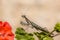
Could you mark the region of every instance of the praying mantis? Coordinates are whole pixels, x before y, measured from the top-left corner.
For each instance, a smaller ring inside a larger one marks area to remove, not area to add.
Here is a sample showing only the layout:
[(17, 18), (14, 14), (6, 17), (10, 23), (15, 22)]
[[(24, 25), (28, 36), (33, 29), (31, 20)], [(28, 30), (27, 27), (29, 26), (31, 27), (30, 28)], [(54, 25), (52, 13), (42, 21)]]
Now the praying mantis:
[[(37, 30), (41, 30), (41, 31), (49, 33), (49, 32), (50, 31), (46, 30), (40, 26), (35, 23), (31, 21), (24, 15), (22, 15), (23, 19), (24, 17), (27, 23), (25, 24), (27, 25), (31, 25), (33, 29), (34, 28)], [(22, 21), (21, 24), (24, 24)]]
[[(49, 37), (51, 40), (54, 40), (53, 37), (60, 35), (60, 33), (59, 32), (60, 32), (59, 30), (60, 30), (59, 28), (60, 28), (60, 24), (58, 23), (55, 25), (54, 30), (52, 32), (50, 32), (44, 28), (43, 28), (35, 23), (29, 20), (26, 16), (26, 15), (22, 15), (22, 18), (24, 18), (26, 20), (26, 23), (23, 22), (22, 20), (21, 23), (22, 25), (27, 25), (28, 27), (30, 25), (32, 26), (32, 28), (35, 28), (36, 30), (39, 30), (42, 31), (41, 33), (35, 32), (35, 35), (39, 38), (39, 40), (42, 40), (42, 39), (45, 40), (46, 37), (46, 40), (49, 40)], [(59, 34), (57, 34), (55, 35), (53, 34), (54, 31), (56, 31), (57, 33), (59, 33)], [(45, 36), (41, 39), (42, 36), (40, 34), (42, 33), (42, 35)], [(39, 37), (39, 35), (41, 36)], [(58, 30), (58, 31), (57, 31)], [(59, 31), (59, 32), (58, 31)]]

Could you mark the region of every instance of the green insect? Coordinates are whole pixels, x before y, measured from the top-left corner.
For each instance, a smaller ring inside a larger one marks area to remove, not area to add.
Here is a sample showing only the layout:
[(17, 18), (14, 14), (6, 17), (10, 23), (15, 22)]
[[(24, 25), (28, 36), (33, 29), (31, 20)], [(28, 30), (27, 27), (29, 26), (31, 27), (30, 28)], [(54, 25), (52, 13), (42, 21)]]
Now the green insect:
[(24, 15), (22, 15), (23, 19), (24, 17), (27, 23), (25, 23), (21, 22), (21, 24), (31, 25), (33, 29), (34, 28), (36, 28), (34, 29), (39, 30), (49, 33), (49, 32), (50, 31), (46, 30), (38, 25), (31, 21)]

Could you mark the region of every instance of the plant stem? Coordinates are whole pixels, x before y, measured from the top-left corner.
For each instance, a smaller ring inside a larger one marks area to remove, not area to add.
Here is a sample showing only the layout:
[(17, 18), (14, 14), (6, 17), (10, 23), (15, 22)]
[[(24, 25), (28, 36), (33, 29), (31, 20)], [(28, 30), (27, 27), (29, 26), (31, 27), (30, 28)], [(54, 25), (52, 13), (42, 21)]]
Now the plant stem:
[(55, 37), (59, 35), (60, 35), (60, 34), (57, 34), (51, 37)]
[(54, 30), (49, 34), (54, 34), (52, 33), (56, 30)]

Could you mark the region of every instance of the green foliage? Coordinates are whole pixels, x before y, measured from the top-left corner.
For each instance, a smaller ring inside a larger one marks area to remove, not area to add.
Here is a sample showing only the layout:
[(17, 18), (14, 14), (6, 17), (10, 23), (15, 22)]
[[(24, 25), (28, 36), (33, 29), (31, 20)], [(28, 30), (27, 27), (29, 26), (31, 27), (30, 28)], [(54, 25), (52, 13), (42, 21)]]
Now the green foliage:
[[(40, 32), (34, 32), (34, 33), (39, 39), (40, 40), (54, 40), (53, 37), (54, 37), (53, 32), (56, 31), (56, 32), (60, 32), (60, 23), (56, 23), (56, 24), (53, 31), (48, 33), (43, 31), (39, 33)], [(16, 38), (18, 40), (35, 40), (32, 33), (30, 33), (24, 32), (26, 31), (22, 28), (17, 28), (15, 33), (16, 35), (15, 39)], [(51, 36), (52, 34), (53, 36)]]
[(42, 39), (44, 40), (53, 40), (53, 38), (48, 36), (47, 36)]
[(54, 30), (57, 32), (60, 32), (60, 23), (57, 23), (55, 26)]
[(34, 40), (33, 35), (34, 34), (28, 33), (27, 34), (23, 28), (17, 28), (15, 33), (16, 35), (16, 39), (19, 40)]
[(43, 32), (39, 33), (37, 32), (33, 33), (40, 39), (38, 40), (53, 40), (53, 38), (49, 35), (48, 34), (50, 33)]
[[(56, 31), (58, 33), (60, 32), (60, 23), (56, 23), (55, 27), (54, 27), (54, 30), (50, 32), (46, 30), (28, 19), (26, 16), (26, 15), (22, 15), (23, 18), (25, 18), (25, 19), (27, 23), (26, 24), (24, 23), (23, 22), (21, 24), (23, 24), (28, 26), (30, 25), (37, 30), (43, 31), (41, 33), (35, 32), (34, 34), (39, 38), (39, 40), (54, 40), (53, 37), (58, 36), (58, 34), (57, 35), (54, 35), (54, 33), (52, 33)], [(18, 30), (16, 31), (16, 38), (21, 38), (17, 40), (34, 40), (33, 35), (32, 34), (29, 34), (24, 31), (22, 31), (18, 27), (19, 31)], [(17, 31), (18, 31), (18, 32)], [(18, 35), (17, 35), (18, 34)], [(22, 39), (21, 39), (22, 38)]]
[(17, 28), (15, 33), (18, 34), (26, 34), (25, 30), (22, 28)]

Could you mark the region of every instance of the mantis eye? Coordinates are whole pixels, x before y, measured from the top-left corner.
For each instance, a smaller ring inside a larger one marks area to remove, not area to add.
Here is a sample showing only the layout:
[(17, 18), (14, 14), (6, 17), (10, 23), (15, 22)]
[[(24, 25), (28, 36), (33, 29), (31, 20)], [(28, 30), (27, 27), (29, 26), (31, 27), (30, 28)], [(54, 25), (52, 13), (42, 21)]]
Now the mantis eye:
[(26, 15), (22, 15), (23, 19), (25, 16)]

